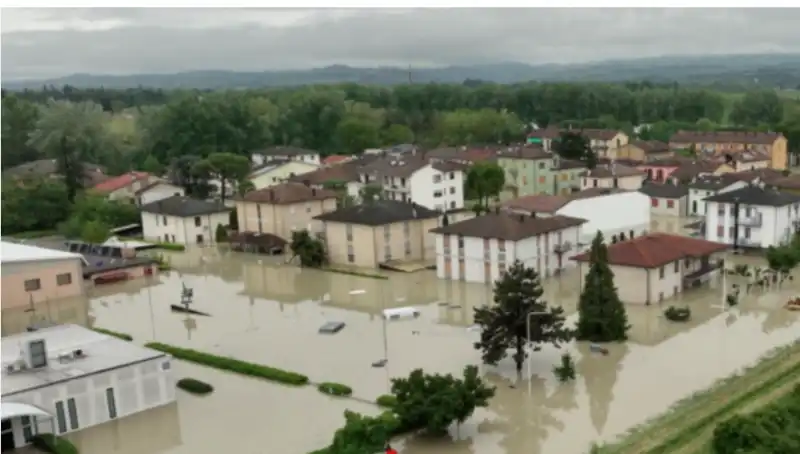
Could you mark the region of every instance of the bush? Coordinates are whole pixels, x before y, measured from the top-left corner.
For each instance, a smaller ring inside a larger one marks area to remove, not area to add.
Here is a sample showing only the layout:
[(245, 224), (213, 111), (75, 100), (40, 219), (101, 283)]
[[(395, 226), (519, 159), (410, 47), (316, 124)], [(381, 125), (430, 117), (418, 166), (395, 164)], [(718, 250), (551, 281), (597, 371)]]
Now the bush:
[(691, 311), (689, 307), (685, 307), (681, 308), (673, 306), (669, 306), (664, 312), (666, 318), (671, 321), (678, 322), (684, 322), (689, 320), (691, 316)]
[(397, 403), (397, 398), (393, 395), (380, 395), (376, 400), (376, 404), (382, 407), (387, 408), (393, 408)]
[(37, 230), (27, 231), (11, 234), (10, 237), (18, 239), (33, 239), (51, 236), (57, 235), (58, 231), (54, 229), (50, 230)]
[(561, 364), (553, 369), (554, 373), (559, 381), (559, 382), (564, 383), (575, 379), (576, 375), (576, 371), (575, 364), (573, 359), (569, 353), (564, 353), (561, 358)]
[(176, 251), (181, 252), (185, 251), (186, 247), (185, 245), (181, 244), (161, 242), (153, 243), (157, 248), (170, 251)]
[(244, 375), (255, 377), (278, 382), (290, 385), (306, 385), (309, 381), (307, 376), (300, 374), (271, 367), (248, 362), (228, 357), (219, 356), (195, 350), (177, 347), (157, 342), (153, 342), (145, 345), (146, 347), (169, 354), (178, 359), (187, 361), (222, 370), (226, 370)]
[(323, 270), (335, 273), (360, 277), (376, 279), (384, 280), (388, 280), (390, 278), (388, 276), (375, 273), (371, 273), (352, 270), (338, 268), (328, 267), (324, 267)]
[(96, 332), (111, 336), (127, 341), (133, 341), (133, 337), (131, 335), (124, 333), (114, 331), (100, 328), (91, 328)]
[(33, 436), (32, 441), (33, 446), (44, 452), (56, 454), (78, 454), (78, 450), (72, 443), (65, 439), (57, 437), (52, 434), (38, 434)]
[(346, 397), (352, 395), (352, 390), (349, 386), (337, 383), (329, 382), (324, 382), (319, 384), (317, 388), (321, 392), (325, 394), (336, 396), (342, 396)]
[(195, 394), (203, 395), (211, 393), (214, 389), (212, 385), (196, 379), (190, 378), (181, 378), (176, 384), (177, 387), (185, 391)]

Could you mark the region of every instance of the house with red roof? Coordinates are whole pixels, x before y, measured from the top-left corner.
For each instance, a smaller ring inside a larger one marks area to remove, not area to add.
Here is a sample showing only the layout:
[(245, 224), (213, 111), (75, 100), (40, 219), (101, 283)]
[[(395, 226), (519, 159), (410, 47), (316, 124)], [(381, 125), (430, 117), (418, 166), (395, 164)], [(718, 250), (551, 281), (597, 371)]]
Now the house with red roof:
[[(726, 244), (683, 236), (660, 233), (651, 233), (628, 240), (608, 245), (608, 264), (615, 277), (615, 282), (620, 299), (626, 303), (648, 304), (661, 302), (709, 280), (720, 272), (722, 255), (730, 246)], [(581, 276), (587, 275), (590, 265), (590, 253), (586, 252), (571, 258), (579, 263)]]
[(96, 192), (104, 195), (110, 200), (135, 200), (137, 191), (157, 180), (157, 178), (145, 172), (132, 171), (115, 177), (112, 177), (96, 185), (92, 189)]
[(352, 160), (354, 156), (336, 155), (332, 155), (325, 157), (322, 161), (323, 166), (329, 166), (343, 163)]

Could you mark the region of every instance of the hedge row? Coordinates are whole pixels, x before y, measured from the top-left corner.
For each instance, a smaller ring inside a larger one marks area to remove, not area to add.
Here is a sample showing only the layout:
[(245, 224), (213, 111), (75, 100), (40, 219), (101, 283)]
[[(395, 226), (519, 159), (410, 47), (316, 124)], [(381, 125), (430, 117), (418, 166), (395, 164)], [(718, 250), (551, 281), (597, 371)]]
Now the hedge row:
[(317, 386), (318, 390), (323, 393), (335, 396), (342, 396), (347, 397), (351, 396), (353, 391), (351, 387), (342, 384), (330, 382), (324, 382)]
[(63, 438), (60, 438), (51, 434), (38, 434), (33, 436), (31, 441), (32, 445), (42, 451), (53, 454), (78, 454), (77, 448), (69, 441)]
[(190, 378), (184, 378), (179, 380), (176, 384), (177, 387), (185, 391), (195, 394), (203, 395), (211, 393), (214, 389), (212, 385), (196, 379)]
[(157, 248), (165, 250), (174, 251), (179, 251), (181, 252), (186, 250), (186, 246), (182, 244), (162, 242), (156, 242), (152, 244), (154, 244)]
[(396, 405), (397, 401), (396, 397), (393, 395), (380, 395), (376, 400), (376, 404), (382, 407), (387, 408), (392, 408)]
[(244, 361), (228, 357), (219, 356), (191, 349), (177, 347), (157, 342), (153, 342), (145, 345), (146, 347), (167, 353), (178, 359), (184, 360), (206, 366), (254, 377), (261, 378), (290, 385), (307, 385), (310, 379), (304, 375), (280, 369)]
[(18, 239), (32, 239), (41, 238), (45, 237), (58, 235), (58, 230), (35, 230), (33, 231), (28, 231), (20, 232), (9, 235), (10, 237)]
[(133, 341), (133, 337), (131, 335), (124, 333), (114, 331), (101, 328), (92, 328), (93, 331), (107, 335), (111, 336), (127, 341)]
[(336, 268), (326, 267), (321, 270), (335, 273), (355, 276), (376, 279), (384, 280), (388, 280), (389, 278), (388, 276), (374, 273), (361, 272), (352, 270), (342, 269)]

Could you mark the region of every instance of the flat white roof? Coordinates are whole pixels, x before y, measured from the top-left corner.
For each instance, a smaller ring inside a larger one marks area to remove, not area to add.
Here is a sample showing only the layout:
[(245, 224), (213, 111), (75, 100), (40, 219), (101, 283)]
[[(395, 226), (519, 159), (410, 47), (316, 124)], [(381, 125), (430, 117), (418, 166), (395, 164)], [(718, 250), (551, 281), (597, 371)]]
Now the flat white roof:
[(35, 406), (25, 403), (3, 402), (0, 405), (0, 414), (3, 419), (24, 416), (52, 417), (49, 413)]
[(2, 263), (30, 262), (56, 260), (73, 259), (83, 259), (82, 255), (75, 253), (30, 245), (5, 241), (1, 241), (0, 258)]
[[(166, 356), (164, 353), (153, 350), (72, 324), (44, 328), (33, 332), (26, 332), (4, 337), (0, 345), (2, 353), (2, 378), (0, 386), (3, 399), (9, 395), (47, 386), (58, 382), (62, 382), (97, 373), (121, 368), (131, 364)], [(8, 373), (6, 367), (20, 358), (21, 346), (30, 341), (44, 339), (48, 358), (48, 364), (45, 368)], [(59, 354), (70, 352), (80, 348), (86, 357), (63, 362), (58, 359)]]

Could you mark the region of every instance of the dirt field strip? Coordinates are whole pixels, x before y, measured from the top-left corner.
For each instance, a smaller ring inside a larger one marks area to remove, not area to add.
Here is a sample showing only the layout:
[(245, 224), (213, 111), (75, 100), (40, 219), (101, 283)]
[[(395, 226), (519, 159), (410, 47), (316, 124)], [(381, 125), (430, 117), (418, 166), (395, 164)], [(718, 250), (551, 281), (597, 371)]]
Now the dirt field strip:
[(662, 416), (634, 430), (619, 442), (603, 446), (597, 451), (601, 454), (637, 454), (671, 452), (671, 448), (678, 448), (682, 443), (680, 439), (685, 433), (687, 428), (701, 429), (715, 413), (741, 398), (750, 396), (775, 385), (778, 381), (783, 382), (793, 372), (797, 374), (800, 369), (800, 343), (795, 343), (790, 346), (779, 349), (767, 356), (757, 364), (738, 375), (727, 379), (707, 390), (682, 401)]

